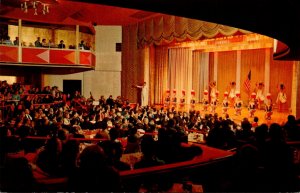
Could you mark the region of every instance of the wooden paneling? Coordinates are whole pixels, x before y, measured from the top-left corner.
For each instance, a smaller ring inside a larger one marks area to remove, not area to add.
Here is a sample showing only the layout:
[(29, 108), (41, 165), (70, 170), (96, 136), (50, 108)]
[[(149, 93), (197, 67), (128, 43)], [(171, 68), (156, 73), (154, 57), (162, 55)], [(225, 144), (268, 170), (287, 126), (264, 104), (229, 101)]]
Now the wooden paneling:
[(240, 82), (241, 88), (241, 97), (244, 102), (244, 104), (247, 104), (249, 98), (248, 94), (245, 89), (244, 85), (244, 81), (245, 81), (250, 70), (251, 70), (251, 91), (250, 93), (254, 91), (256, 83), (263, 82), (264, 82), (265, 64), (265, 49), (254, 49), (250, 50), (242, 50), (241, 53), (241, 78)]
[(285, 61), (275, 60), (271, 60), (270, 65), (271, 65), (270, 70), (270, 94), (271, 92), (273, 102), (277, 102), (276, 101), (278, 90), (278, 84), (282, 83), (284, 84), (286, 89), (285, 91), (287, 95), (287, 103), (284, 110), (288, 111), (291, 105), (292, 82), (293, 74), (293, 61)]
[(228, 89), (229, 83), (236, 80), (236, 65), (237, 55), (236, 51), (225, 51), (223, 52), (219, 52), (218, 55), (218, 66), (217, 73), (218, 71), (217, 89), (218, 89), (220, 93), (220, 97), (221, 101), (223, 99), (223, 95), (225, 91), (229, 91)]

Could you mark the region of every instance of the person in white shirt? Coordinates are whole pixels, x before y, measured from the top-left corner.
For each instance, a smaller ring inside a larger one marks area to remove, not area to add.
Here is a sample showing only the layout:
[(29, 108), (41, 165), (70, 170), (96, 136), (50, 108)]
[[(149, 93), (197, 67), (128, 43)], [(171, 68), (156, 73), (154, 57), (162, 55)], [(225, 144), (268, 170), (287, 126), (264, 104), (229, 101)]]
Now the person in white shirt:
[(262, 105), (265, 99), (263, 90), (264, 86), (263, 82), (260, 82), (260, 83), (256, 85), (256, 94), (257, 108), (260, 109), (261, 109), (261, 105)]
[(282, 112), (284, 108), (284, 106), (287, 101), (287, 96), (285, 92), (285, 86), (282, 82), (279, 86), (279, 91), (277, 97), (276, 102), (278, 105), (278, 112)]
[(135, 85), (135, 87), (141, 89), (141, 106), (147, 106), (148, 104), (148, 87), (145, 81), (143, 84), (144, 85)]

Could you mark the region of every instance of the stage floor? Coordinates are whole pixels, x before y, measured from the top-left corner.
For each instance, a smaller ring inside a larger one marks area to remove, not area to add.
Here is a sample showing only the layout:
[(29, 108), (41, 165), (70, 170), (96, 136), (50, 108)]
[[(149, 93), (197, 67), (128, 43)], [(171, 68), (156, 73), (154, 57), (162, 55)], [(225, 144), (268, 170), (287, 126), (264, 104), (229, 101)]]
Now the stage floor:
[[(270, 120), (265, 119), (265, 111), (263, 110), (256, 110), (255, 114), (253, 115), (259, 118), (259, 124), (266, 123), (268, 126), (272, 123), (276, 123), (281, 124), (285, 123), (287, 121), (287, 117), (290, 113), (287, 112), (289, 111), (282, 112), (278, 112), (277, 109), (274, 109)], [(227, 112), (232, 120), (233, 120), (237, 123), (241, 123), (241, 121), (245, 118), (249, 118), (247, 119), (251, 122), (253, 121), (253, 117), (250, 117), (250, 114), (247, 108), (245, 107), (242, 108), (241, 115), (235, 115), (235, 109), (232, 107), (230, 107)], [(208, 107), (208, 111), (204, 111), (203, 109), (203, 105), (201, 104), (195, 104), (195, 106), (194, 110), (199, 111), (200, 111), (201, 115), (204, 114), (211, 114), (210, 107)], [(191, 107), (189, 106), (191, 105), (185, 105), (185, 106), (181, 108), (177, 104), (176, 111), (189, 111)], [(222, 108), (221, 106), (217, 106), (215, 113), (217, 113), (220, 118), (220, 116), (224, 117), (224, 115), (222, 112)], [(163, 107), (163, 105), (157, 105), (157, 107)]]

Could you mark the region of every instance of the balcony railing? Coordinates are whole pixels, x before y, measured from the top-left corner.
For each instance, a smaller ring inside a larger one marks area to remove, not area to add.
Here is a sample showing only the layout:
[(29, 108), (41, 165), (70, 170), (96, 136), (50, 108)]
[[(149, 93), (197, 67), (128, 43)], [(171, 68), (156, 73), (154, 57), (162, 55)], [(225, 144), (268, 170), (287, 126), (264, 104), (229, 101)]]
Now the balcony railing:
[(95, 67), (95, 55), (92, 51), (88, 50), (63, 49), (53, 48), (48, 48), (26, 47), (21, 47), (21, 49), (17, 46), (4, 45), (0, 45), (0, 62), (9, 63), (37, 64), (48, 65), (46, 64), (57, 65), (75, 65)]

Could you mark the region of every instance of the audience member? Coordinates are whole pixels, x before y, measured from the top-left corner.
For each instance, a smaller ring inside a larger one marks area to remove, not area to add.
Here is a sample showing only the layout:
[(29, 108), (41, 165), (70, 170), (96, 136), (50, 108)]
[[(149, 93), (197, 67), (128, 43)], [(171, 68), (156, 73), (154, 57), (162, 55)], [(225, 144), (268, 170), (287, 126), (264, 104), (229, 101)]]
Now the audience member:
[(58, 44), (58, 48), (64, 49), (66, 47), (63, 40), (60, 40), (60, 43)]
[(13, 44), (18, 46), (19, 44), (19, 38), (20, 37), (16, 36), (14, 42), (13, 40)]
[(105, 154), (103, 150), (100, 146), (96, 145), (87, 146), (83, 151), (80, 156), (79, 168), (74, 175), (69, 178), (69, 186), (68, 190), (79, 192), (77, 191), (92, 192), (90, 191), (97, 192), (116, 192), (120, 191), (120, 177), (118, 171), (113, 168), (106, 163)]
[(34, 43), (34, 46), (37, 47), (42, 47), (42, 43), (40, 41), (40, 37), (37, 37), (37, 39)]

